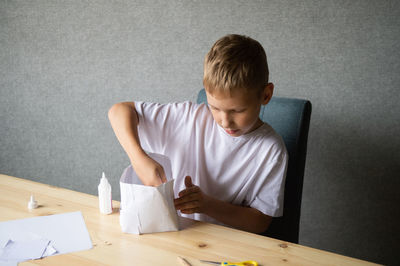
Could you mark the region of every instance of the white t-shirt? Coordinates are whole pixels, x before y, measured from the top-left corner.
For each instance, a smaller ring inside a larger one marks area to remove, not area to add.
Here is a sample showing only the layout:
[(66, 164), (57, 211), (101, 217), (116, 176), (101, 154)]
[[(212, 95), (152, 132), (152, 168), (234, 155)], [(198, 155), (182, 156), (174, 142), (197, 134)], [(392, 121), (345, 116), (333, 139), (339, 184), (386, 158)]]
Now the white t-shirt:
[[(175, 180), (174, 189), (175, 196), (185, 188), (184, 182), (185, 176), (191, 176), (194, 185), (199, 186), (204, 193), (217, 199), (237, 205), (249, 206), (273, 217), (282, 216), (283, 208), (284, 187), (288, 157), (284, 143), (279, 135), (267, 123), (249, 133), (238, 137), (230, 136), (215, 122), (207, 105), (188, 102), (164, 104), (139, 102), (135, 102), (135, 107), (139, 117), (139, 124), (138, 128), (141, 145), (144, 150), (165, 155), (171, 160), (172, 174)], [(220, 223), (205, 214), (196, 213), (189, 215), (181, 215), (193, 219), (216, 223)]]

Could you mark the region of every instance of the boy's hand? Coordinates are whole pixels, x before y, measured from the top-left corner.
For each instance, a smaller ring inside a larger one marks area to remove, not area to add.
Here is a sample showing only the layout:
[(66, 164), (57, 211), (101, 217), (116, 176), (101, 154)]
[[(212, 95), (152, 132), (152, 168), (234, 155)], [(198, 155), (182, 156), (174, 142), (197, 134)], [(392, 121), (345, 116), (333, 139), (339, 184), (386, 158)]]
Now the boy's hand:
[(136, 173), (144, 185), (149, 186), (157, 186), (162, 184), (163, 183), (167, 182), (163, 167), (161, 165), (146, 154), (138, 158), (136, 158), (135, 162), (132, 162), (132, 165), (135, 170)]
[(256, 233), (261, 233), (266, 231), (273, 218), (265, 214), (254, 208), (236, 205), (216, 199), (203, 193), (199, 187), (192, 184), (191, 176), (186, 176), (185, 183), (186, 188), (179, 193), (179, 198), (174, 200), (176, 210), (180, 210), (184, 214), (203, 213), (211, 217), (224, 224), (243, 230)]
[(198, 186), (193, 185), (192, 181), (190, 176), (185, 176), (185, 183), (186, 189), (179, 192), (179, 198), (175, 199), (174, 200), (176, 210), (180, 210), (182, 214), (202, 213), (206, 212), (207, 207), (208, 209), (210, 198), (205, 194), (204, 194)]

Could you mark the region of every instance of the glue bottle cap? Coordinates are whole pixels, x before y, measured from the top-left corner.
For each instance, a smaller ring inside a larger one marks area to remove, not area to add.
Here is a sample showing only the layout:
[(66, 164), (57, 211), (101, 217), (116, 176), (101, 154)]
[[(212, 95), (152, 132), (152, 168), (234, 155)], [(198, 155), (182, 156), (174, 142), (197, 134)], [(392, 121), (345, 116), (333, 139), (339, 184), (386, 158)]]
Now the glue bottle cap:
[(30, 200), (28, 204), (28, 208), (30, 209), (34, 209), (38, 207), (37, 201), (35, 200), (33, 195), (31, 195)]
[(100, 182), (103, 183), (108, 183), (108, 179), (106, 177), (104, 172), (102, 172), (102, 177)]

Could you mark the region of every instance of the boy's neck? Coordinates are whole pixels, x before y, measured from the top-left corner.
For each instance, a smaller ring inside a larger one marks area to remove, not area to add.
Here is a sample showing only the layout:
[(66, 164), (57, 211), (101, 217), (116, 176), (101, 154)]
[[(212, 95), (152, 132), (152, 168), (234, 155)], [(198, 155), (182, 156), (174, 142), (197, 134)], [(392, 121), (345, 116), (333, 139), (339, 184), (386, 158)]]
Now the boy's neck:
[(264, 124), (264, 123), (259, 117), (258, 119), (254, 125), (251, 130), (250, 130), (246, 133), (244, 134), (248, 134), (256, 130)]

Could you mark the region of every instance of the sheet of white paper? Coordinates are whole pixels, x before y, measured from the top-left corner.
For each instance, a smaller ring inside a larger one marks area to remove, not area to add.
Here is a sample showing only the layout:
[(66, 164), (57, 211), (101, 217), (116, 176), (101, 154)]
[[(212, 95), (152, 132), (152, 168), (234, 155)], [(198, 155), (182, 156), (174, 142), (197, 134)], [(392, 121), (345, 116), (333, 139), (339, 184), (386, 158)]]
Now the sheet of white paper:
[(18, 265), (18, 261), (0, 261), (0, 266), (16, 266)]
[(83, 250), (92, 248), (92, 244), (81, 212), (71, 212), (73, 213), (68, 213), (46, 216), (42, 216), (18, 220), (0, 222), (0, 243), (4, 243), (5, 239), (10, 239), (17, 242), (28, 242), (39, 238), (42, 239), (47, 239), (51, 241), (51, 247), (47, 252), (47, 248), (45, 253), (54, 254), (54, 249), (56, 250), (56, 254), (61, 254)]

